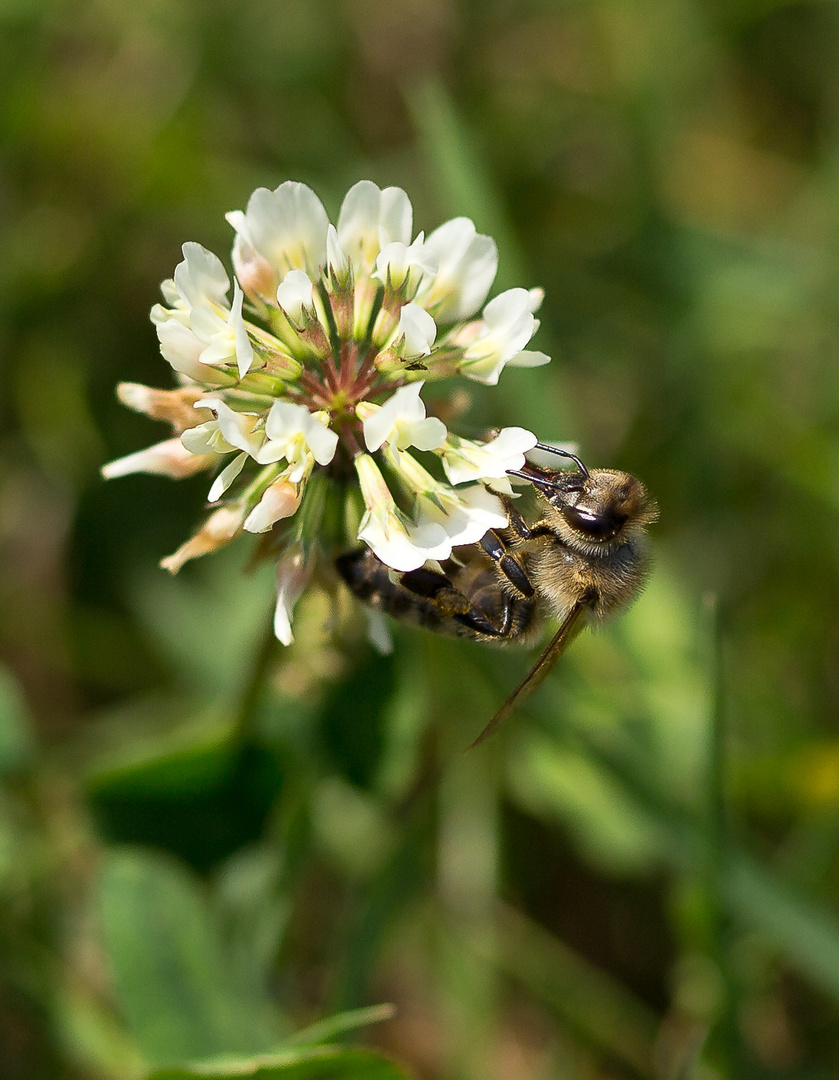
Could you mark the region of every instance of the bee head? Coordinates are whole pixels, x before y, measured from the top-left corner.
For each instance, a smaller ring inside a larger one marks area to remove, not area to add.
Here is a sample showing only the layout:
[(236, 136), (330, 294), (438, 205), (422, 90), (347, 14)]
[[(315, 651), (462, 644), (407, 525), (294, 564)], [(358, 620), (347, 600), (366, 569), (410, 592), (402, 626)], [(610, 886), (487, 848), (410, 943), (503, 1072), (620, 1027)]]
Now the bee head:
[(570, 547), (595, 555), (614, 546), (625, 543), (642, 533), (658, 516), (658, 508), (639, 479), (622, 471), (603, 469), (588, 470), (576, 456), (563, 452), (563, 456), (572, 457), (577, 466), (576, 470), (522, 471), (516, 474), (530, 481), (548, 505), (547, 520), (562, 541)]

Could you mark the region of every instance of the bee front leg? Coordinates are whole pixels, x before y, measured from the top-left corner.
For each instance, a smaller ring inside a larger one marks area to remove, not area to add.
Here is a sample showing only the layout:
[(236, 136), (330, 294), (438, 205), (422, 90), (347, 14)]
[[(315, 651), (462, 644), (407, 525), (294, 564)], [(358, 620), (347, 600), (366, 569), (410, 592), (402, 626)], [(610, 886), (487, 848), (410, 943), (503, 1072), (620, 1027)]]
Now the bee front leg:
[(534, 587), (515, 555), (510, 554), (504, 542), (495, 530), (489, 530), (478, 543), (480, 548), (495, 562), (499, 570), (522, 598), (532, 598), (535, 593)]

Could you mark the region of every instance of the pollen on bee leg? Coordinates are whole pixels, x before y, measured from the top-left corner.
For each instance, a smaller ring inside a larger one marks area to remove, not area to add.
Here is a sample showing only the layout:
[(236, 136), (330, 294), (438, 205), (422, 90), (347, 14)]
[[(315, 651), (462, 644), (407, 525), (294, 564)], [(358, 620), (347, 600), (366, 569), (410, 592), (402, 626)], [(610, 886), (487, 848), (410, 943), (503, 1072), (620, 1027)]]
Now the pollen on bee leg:
[(242, 531), (242, 512), (237, 509), (224, 507), (215, 511), (207, 520), (202, 528), (171, 555), (161, 560), (160, 566), (173, 574), (177, 573), (186, 562), (224, 547)]

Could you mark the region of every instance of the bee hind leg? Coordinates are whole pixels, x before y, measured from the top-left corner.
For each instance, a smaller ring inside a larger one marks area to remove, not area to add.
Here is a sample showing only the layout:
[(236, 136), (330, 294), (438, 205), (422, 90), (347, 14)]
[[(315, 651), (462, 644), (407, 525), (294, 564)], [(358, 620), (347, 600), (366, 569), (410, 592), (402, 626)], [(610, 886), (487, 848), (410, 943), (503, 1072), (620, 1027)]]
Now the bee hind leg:
[(484, 639), (505, 639), (513, 633), (515, 599), (504, 595), (497, 597), (501, 609), (494, 613), (497, 617), (495, 620), (464, 593), (455, 587), (449, 578), (436, 571), (422, 567), (401, 575), (400, 583), (408, 590), (431, 601), (441, 616), (448, 620), (452, 620), (477, 637)]

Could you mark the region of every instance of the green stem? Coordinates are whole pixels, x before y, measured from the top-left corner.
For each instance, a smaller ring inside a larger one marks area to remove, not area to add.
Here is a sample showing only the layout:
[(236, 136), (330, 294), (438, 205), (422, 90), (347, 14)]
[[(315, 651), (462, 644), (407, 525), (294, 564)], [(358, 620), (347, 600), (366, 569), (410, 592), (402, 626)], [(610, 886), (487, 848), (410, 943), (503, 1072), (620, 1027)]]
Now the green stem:
[(277, 641), (273, 633), (273, 617), (269, 622), (254, 659), (250, 673), (244, 686), (232, 727), (231, 743), (240, 748), (248, 743), (254, 732), (254, 724), (277, 649)]

